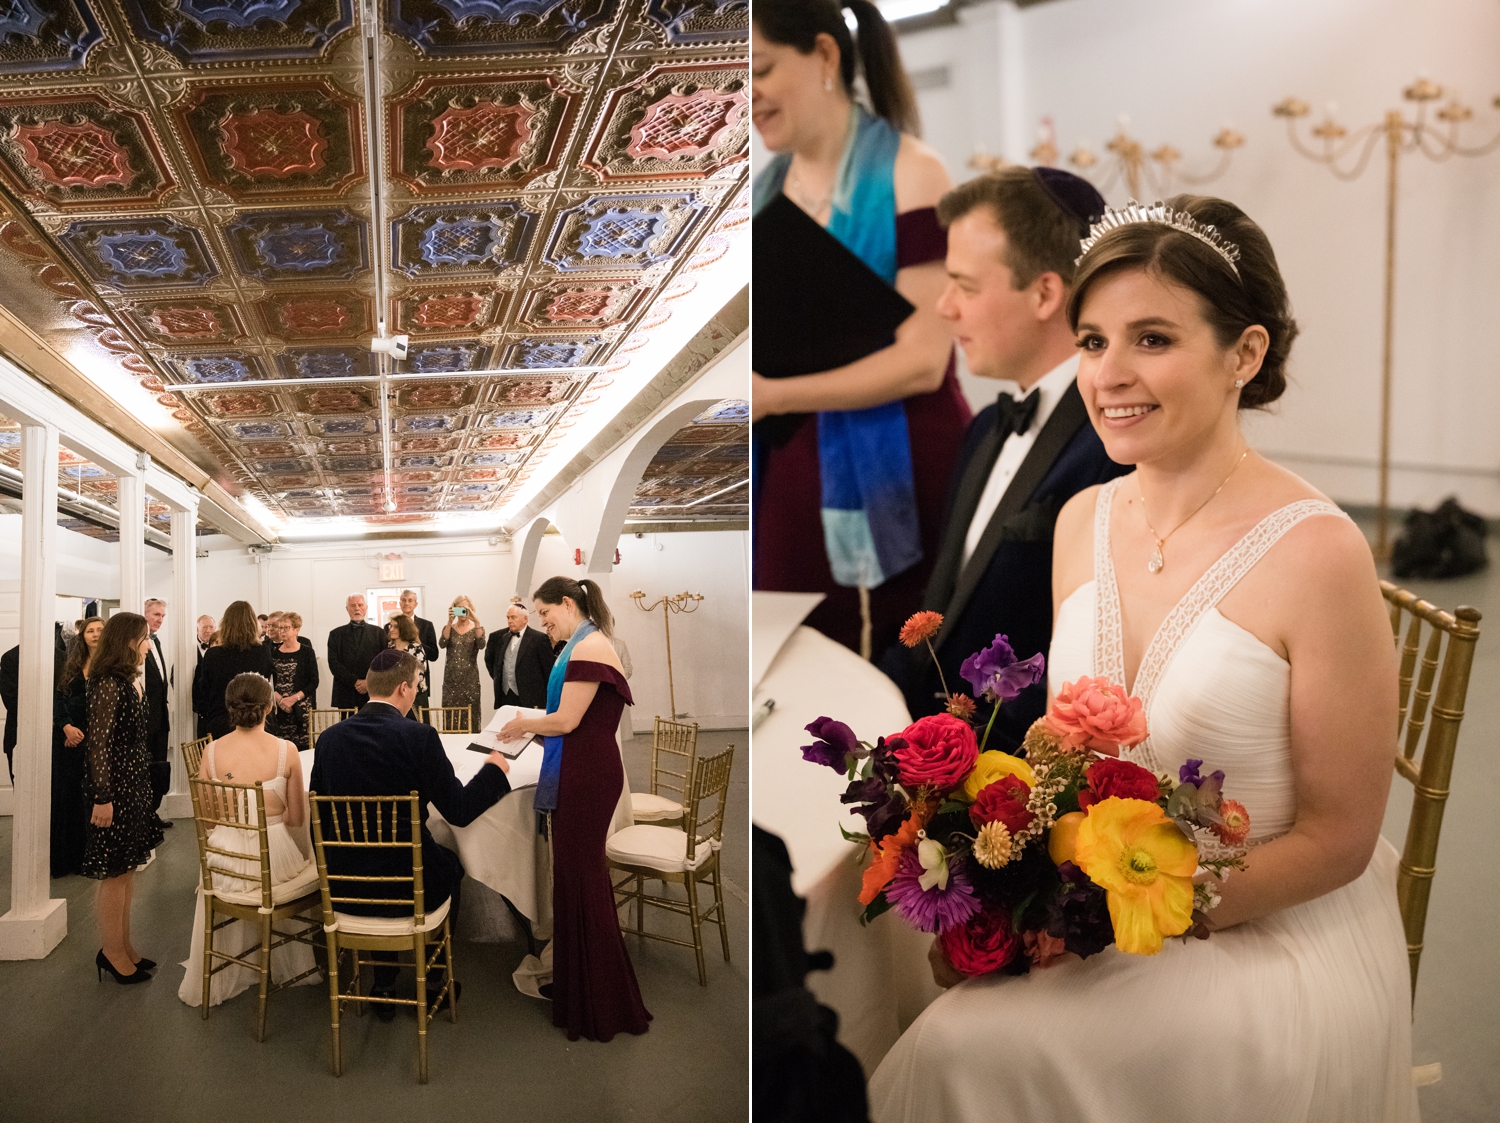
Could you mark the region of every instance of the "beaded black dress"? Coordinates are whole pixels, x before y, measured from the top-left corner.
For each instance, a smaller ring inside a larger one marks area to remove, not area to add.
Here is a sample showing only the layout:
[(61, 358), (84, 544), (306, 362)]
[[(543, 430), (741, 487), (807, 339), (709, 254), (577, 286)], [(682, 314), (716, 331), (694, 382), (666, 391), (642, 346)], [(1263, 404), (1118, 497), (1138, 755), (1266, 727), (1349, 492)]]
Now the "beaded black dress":
[(440, 647), (448, 649), (441, 702), (444, 707), (468, 706), (471, 710), (471, 731), (481, 730), (480, 683), (478, 668), (478, 655), (485, 648), (486, 637), (482, 628), (477, 627), (462, 633), (455, 627), (439, 640)]
[(132, 682), (112, 675), (99, 675), (87, 682), (88, 723), (86, 743), (85, 802), (89, 808), (98, 803), (113, 803), (113, 823), (107, 829), (88, 824), (81, 872), (85, 876), (101, 880), (124, 874), (145, 863), (164, 837), (157, 823), (146, 742), (147, 703)]

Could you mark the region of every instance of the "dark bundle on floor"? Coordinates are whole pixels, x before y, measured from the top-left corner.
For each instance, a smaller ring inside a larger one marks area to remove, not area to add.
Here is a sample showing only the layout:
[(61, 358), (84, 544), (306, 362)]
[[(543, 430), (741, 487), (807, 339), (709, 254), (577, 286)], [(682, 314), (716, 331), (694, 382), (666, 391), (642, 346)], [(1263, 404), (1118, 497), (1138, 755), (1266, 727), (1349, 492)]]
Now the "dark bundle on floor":
[(868, 1113), (863, 1070), (854, 1055), (836, 1041), (838, 1018), (834, 1011), (819, 1004), (803, 983), (809, 970), (828, 969), (833, 960), (827, 951), (808, 955), (803, 946), (801, 926), (805, 903), (791, 890), (791, 859), (780, 837), (753, 826), (753, 1062), (753, 1118), (759, 1123), (867, 1123)]
[(1461, 507), (1455, 497), (1450, 497), (1432, 512), (1413, 509), (1406, 517), (1404, 530), (1393, 545), (1391, 562), (1393, 575), (1398, 579), (1419, 578), (1446, 578), (1466, 575), (1487, 567), (1486, 533), (1487, 526), (1484, 518)]

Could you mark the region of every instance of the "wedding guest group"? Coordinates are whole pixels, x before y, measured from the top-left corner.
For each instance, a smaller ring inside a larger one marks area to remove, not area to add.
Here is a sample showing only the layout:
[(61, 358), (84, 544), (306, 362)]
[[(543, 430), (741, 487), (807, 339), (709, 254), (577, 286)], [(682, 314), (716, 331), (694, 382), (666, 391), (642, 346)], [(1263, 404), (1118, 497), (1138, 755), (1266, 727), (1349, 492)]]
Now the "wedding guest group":
[(547, 682), (555, 658), (549, 641), (544, 633), (529, 626), (529, 615), (523, 605), (511, 604), (506, 611), (506, 630), (490, 637), (485, 652), (485, 664), (493, 682), (494, 709), (509, 705), (531, 708), (542, 708), (546, 703)]
[[(902, 689), (914, 718), (944, 709), (942, 683), (959, 684), (962, 661), (1003, 632), (1020, 660), (1047, 653), (1052, 631), (1052, 537), (1057, 513), (1074, 494), (1128, 471), (1110, 460), (1088, 417), (1077, 383), (1080, 354), (1066, 315), (1080, 239), (1104, 212), (1104, 200), (1089, 182), (1059, 169), (1015, 167), (972, 179), (943, 196), (937, 214), (948, 230), (947, 283), (937, 305), (975, 375), (1009, 384), (970, 424), (959, 449), (940, 547), (921, 607), (943, 614), (943, 625), (933, 642), (941, 672), (926, 650), (891, 644), (882, 667)], [(1000, 743), (1014, 748), (1046, 707), (1046, 685), (1039, 682), (1002, 707), (993, 730)]]
[[(152, 648), (149, 624), (143, 616), (119, 611), (105, 623), (96, 652), (89, 661), (86, 692), (88, 716), (84, 789), (90, 815), (80, 872), (101, 882), (96, 899), (96, 913), (102, 946), (95, 958), (97, 975), (102, 979), (106, 972), (120, 984), (145, 983), (156, 963), (138, 954), (131, 938), (130, 915), (136, 869), (146, 863), (163, 838), (156, 811), (147, 744), (148, 714), (141, 672)], [(254, 627), (252, 615), (246, 626), (253, 637)]]
[[(456, 917), (463, 868), (457, 854), (437, 843), (426, 825), (431, 804), (451, 826), (465, 827), (509, 792), (509, 763), (500, 752), (491, 752), (468, 784), (460, 784), (434, 727), (406, 719), (416, 698), (420, 665), (412, 651), (389, 648), (377, 652), (366, 670), (367, 704), (356, 714), (327, 728), (318, 738), (309, 785), (319, 795), (367, 796), (419, 794), (425, 910), (430, 918), (447, 904), (447, 913)], [(378, 885), (340, 882), (339, 875), (372, 876), (411, 874), (409, 851), (373, 852), (330, 849), (327, 858), (331, 892), (356, 897), (382, 896)], [(392, 999), (399, 972), (394, 962), (380, 962), (375, 968), (371, 997)], [(358, 915), (395, 916), (404, 906), (346, 903), (339, 908)], [(395, 1018), (395, 1006), (376, 1002), (375, 1013), (385, 1022)], [(443, 980), (429, 975), (429, 994), (442, 990)], [(401, 888), (393, 882), (388, 896), (400, 896)], [(371, 953), (392, 960), (394, 953)]]
[(347, 596), (345, 608), (349, 622), (332, 630), (327, 641), (327, 662), (333, 680), (331, 706), (341, 709), (359, 709), (369, 698), (366, 677), (371, 661), (386, 645), (385, 633), (381, 628), (366, 621), (367, 601), (362, 594), (354, 593)]
[(469, 596), (459, 595), (450, 606), (447, 621), (439, 639), (439, 646), (448, 650), (448, 655), (444, 670), (442, 707), (467, 707), (471, 710), (470, 729), (475, 732), (481, 728), (481, 709), (478, 655), (486, 646), (486, 634)]
[(552, 1018), (569, 1036), (607, 1042), (618, 1032), (645, 1033), (652, 1016), (645, 1008), (620, 928), (603, 846), (625, 780), (622, 757), (615, 737), (623, 708), (634, 701), (610, 638), (614, 619), (596, 582), (558, 576), (548, 579), (534, 593), (534, 605), (550, 638), (566, 642), (549, 675), (545, 717), (517, 717), (501, 729), (502, 740), (529, 733), (544, 738), (545, 754), (533, 804), (550, 831), (553, 860)]
[[(939, 550), (944, 498), (970, 412), (957, 381), (951, 336), (936, 309), (943, 287), (946, 238), (934, 208), (951, 183), (937, 154), (919, 140), (915, 99), (890, 27), (870, 0), (757, 0), (752, 12), (753, 120), (772, 157), (753, 182), (753, 210), (758, 214), (783, 194), (915, 306), (890, 343), (841, 368), (788, 378), (752, 377), (754, 554), (753, 582), (756, 589), (824, 593), (826, 598), (803, 621), (853, 649), (878, 654), (896, 639), (901, 622), (918, 607)], [(845, 9), (858, 21), (857, 38), (845, 23)], [(857, 76), (872, 109), (856, 100)]]

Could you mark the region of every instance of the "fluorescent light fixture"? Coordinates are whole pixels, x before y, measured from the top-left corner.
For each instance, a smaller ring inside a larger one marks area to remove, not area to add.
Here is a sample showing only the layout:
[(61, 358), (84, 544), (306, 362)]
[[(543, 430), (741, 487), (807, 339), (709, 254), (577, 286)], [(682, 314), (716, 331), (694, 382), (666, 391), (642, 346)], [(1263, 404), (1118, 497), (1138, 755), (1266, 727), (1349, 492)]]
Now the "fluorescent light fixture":
[(741, 480), (706, 496), (701, 497), (686, 504), (663, 504), (656, 506), (655, 510), (690, 508), (747, 485), (749, 480)]
[(893, 22), (930, 14), (946, 6), (949, 0), (880, 0), (877, 6), (887, 21)]

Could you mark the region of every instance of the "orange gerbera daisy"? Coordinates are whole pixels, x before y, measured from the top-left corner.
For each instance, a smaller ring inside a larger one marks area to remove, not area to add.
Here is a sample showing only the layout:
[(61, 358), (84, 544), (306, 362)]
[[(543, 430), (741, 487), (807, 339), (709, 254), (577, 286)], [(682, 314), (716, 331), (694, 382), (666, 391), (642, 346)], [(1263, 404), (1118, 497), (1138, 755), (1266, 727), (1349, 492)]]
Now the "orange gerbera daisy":
[(930, 803), (913, 803), (910, 815), (897, 831), (887, 836), (877, 845), (873, 840), (870, 844), (873, 855), (872, 861), (864, 872), (859, 900), (862, 905), (869, 905), (895, 876), (900, 859), (906, 849), (916, 843), (918, 834), (927, 820)]
[(932, 611), (922, 611), (912, 615), (901, 628), (898, 637), (901, 643), (909, 648), (913, 648), (937, 635), (943, 621), (943, 614)]

